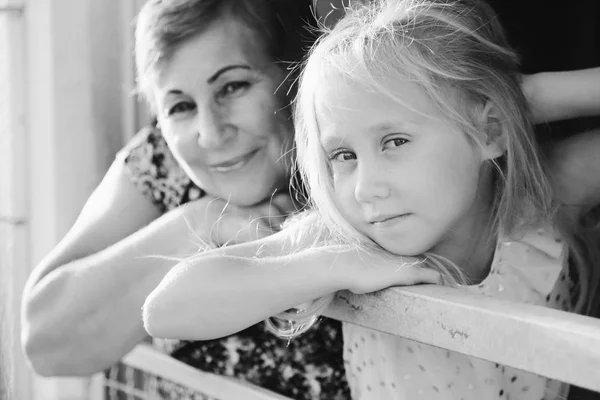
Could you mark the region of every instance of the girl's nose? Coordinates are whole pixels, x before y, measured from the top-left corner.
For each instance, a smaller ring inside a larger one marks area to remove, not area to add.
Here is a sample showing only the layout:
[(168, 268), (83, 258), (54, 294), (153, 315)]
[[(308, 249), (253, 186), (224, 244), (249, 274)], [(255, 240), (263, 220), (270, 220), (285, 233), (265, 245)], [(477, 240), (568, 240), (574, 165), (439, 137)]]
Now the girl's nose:
[(361, 163), (359, 162), (357, 169), (357, 178), (355, 188), (355, 198), (360, 203), (370, 203), (379, 199), (383, 199), (388, 197), (390, 193), (390, 188), (387, 182), (387, 175), (384, 169), (379, 167), (376, 163), (365, 162)]
[(231, 140), (237, 134), (237, 129), (233, 124), (229, 123), (227, 118), (221, 111), (214, 108), (214, 107), (209, 106), (202, 109), (198, 108), (197, 121), (197, 125), (198, 143), (200, 147), (208, 149), (221, 147)]

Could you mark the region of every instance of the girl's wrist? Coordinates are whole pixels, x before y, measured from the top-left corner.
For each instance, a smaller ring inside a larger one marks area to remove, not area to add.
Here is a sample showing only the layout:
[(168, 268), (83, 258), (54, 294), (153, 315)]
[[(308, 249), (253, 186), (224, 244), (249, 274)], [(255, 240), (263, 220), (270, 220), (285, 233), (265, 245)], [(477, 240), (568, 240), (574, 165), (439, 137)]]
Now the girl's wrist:
[(323, 292), (331, 293), (347, 289), (351, 284), (351, 278), (352, 274), (348, 264), (344, 259), (345, 254), (332, 248), (326, 248), (313, 250), (321, 253), (317, 258), (323, 261), (311, 263), (319, 269), (315, 271), (318, 278), (322, 283)]

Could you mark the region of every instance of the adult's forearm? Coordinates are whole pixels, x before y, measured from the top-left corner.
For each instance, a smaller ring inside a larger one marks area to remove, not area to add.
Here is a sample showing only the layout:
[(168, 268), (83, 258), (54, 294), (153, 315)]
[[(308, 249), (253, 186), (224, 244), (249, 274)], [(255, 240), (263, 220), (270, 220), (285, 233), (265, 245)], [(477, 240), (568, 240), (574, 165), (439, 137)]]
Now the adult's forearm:
[(24, 343), (25, 351), (34, 368), (43, 375), (87, 375), (101, 370), (117, 361), (146, 335), (141, 322), (141, 308), (146, 297), (177, 261), (167, 257), (183, 258), (190, 255), (198, 249), (200, 239), (191, 234), (191, 228), (181, 215), (165, 216), (120, 242), (98, 253), (79, 259), (58, 267), (27, 288), (24, 298)]
[(183, 263), (174, 268), (148, 298), (144, 306), (144, 322), (146, 329), (152, 336), (196, 340), (208, 340), (232, 334), (278, 313), (347, 287), (336, 263), (336, 254), (315, 250), (307, 250), (287, 257), (271, 257), (256, 259), (224, 255), (203, 255), (196, 260)]
[(559, 120), (582, 117), (600, 115), (600, 67), (581, 70), (558, 72), (546, 72), (532, 75), (530, 83), (530, 97), (536, 122), (549, 122)]

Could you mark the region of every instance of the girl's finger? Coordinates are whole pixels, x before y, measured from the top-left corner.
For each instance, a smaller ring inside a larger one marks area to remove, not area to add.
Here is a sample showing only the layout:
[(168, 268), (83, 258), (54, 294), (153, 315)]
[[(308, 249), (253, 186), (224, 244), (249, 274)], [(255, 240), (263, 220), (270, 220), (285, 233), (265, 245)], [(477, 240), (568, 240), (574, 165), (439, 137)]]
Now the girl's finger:
[(429, 268), (425, 268), (421, 266), (415, 265), (407, 265), (399, 268), (399, 270), (404, 270), (405, 275), (406, 279), (406, 285), (425, 284), (442, 284), (442, 277), (439, 272)]

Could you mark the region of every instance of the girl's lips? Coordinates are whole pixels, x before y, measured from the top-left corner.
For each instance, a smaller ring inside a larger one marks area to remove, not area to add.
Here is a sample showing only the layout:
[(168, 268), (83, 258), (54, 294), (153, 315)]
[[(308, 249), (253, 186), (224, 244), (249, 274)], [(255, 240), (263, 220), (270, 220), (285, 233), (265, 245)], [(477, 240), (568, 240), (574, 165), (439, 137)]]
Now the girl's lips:
[(409, 215), (408, 213), (403, 213), (405, 214), (393, 215), (381, 216), (370, 221), (370, 223), (376, 226), (383, 226), (397, 222), (399, 220), (403, 219)]
[(223, 173), (230, 172), (239, 169), (244, 166), (257, 154), (260, 149), (256, 149), (252, 151), (243, 155), (218, 164), (212, 165), (209, 166), (209, 169), (216, 172)]

